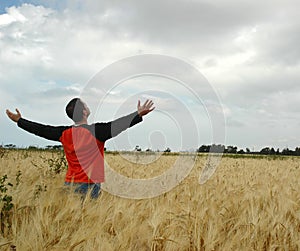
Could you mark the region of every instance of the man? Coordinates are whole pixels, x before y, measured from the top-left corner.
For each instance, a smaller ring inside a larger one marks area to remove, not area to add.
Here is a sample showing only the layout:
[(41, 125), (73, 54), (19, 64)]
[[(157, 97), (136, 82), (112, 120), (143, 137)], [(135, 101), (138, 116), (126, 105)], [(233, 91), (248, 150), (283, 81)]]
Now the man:
[(101, 185), (105, 180), (104, 171), (104, 145), (107, 140), (116, 136), (123, 131), (142, 121), (142, 117), (154, 110), (153, 104), (152, 100), (147, 100), (142, 106), (138, 100), (137, 111), (113, 121), (105, 123), (96, 123), (89, 125), (88, 120), (90, 113), (88, 106), (79, 98), (74, 98), (66, 105), (66, 112), (69, 118), (73, 119), (74, 125), (70, 126), (53, 126), (41, 124), (24, 119), (18, 109), (13, 113), (7, 109), (6, 112), (8, 116), (12, 121), (16, 122), (19, 127), (31, 133), (49, 140), (59, 141), (62, 143), (68, 164), (68, 169), (65, 178), (65, 185), (70, 186), (75, 186), (75, 192), (79, 193), (85, 196), (90, 189), (92, 198), (96, 198), (99, 196)]

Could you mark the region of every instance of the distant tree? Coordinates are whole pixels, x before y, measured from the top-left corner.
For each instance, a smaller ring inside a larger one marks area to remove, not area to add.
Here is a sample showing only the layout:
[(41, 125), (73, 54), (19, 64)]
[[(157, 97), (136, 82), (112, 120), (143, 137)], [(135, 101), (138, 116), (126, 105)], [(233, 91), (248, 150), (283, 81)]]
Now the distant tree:
[(225, 150), (225, 146), (223, 145), (219, 145), (221, 144), (217, 145), (214, 144), (210, 146), (208, 150), (210, 151), (208, 152), (217, 153), (223, 153)]
[(239, 154), (245, 154), (245, 151), (242, 149), (237, 152)]
[(168, 146), (167, 149), (164, 150), (164, 152), (171, 152), (171, 150)]
[(137, 145), (136, 144), (135, 151), (141, 151), (141, 148)]
[(267, 155), (269, 155), (271, 151), (272, 150), (268, 147), (264, 147), (266, 148), (261, 149), (260, 154)]
[(268, 154), (272, 155), (275, 155), (276, 153), (275, 149), (273, 147), (270, 149), (270, 153)]
[(3, 146), (6, 148), (16, 148), (16, 145), (12, 144), (7, 144)]
[(293, 155), (294, 152), (288, 148), (286, 148), (282, 150), (282, 155)]
[(52, 148), (55, 150), (61, 150), (62, 149), (62, 145), (54, 145)]
[(39, 148), (35, 146), (30, 146), (29, 145), (28, 150), (37, 150)]
[(296, 147), (294, 152), (296, 156), (300, 156), (300, 147)]
[(46, 149), (58, 150), (62, 150), (63, 146), (62, 148), (62, 145), (48, 145), (47, 144)]
[(147, 147), (146, 152), (152, 152), (152, 151), (149, 147), (148, 149)]
[(249, 148), (246, 148), (246, 152), (247, 154), (251, 153), (251, 152)]
[(235, 154), (237, 153), (237, 147), (233, 146), (227, 146), (227, 150), (224, 152)]
[(276, 155), (280, 155), (280, 150), (281, 149), (277, 148), (276, 153)]
[(197, 150), (197, 152), (203, 152), (201, 153), (205, 152), (209, 152), (210, 148), (210, 146), (208, 145), (204, 145), (200, 146)]

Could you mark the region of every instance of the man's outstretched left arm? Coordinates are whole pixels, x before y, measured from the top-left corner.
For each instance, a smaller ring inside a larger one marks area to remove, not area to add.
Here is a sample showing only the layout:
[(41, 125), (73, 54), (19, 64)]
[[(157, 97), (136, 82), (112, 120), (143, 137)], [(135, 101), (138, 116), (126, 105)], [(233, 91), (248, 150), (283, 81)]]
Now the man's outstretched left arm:
[(95, 126), (95, 130), (96, 136), (100, 141), (104, 142), (109, 139), (116, 136), (125, 130), (142, 121), (142, 117), (144, 116), (155, 109), (155, 107), (153, 107), (153, 103), (151, 100), (147, 100), (142, 106), (138, 100), (137, 111), (132, 113), (128, 115), (117, 119), (111, 122), (105, 123), (96, 123)]

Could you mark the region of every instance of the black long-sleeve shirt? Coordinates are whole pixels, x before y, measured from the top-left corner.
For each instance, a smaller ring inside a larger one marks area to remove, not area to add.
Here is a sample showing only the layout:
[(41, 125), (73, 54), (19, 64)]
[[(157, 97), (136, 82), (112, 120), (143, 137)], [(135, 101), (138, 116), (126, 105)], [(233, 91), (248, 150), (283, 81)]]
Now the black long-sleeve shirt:
[(135, 112), (128, 115), (107, 123), (96, 123), (89, 125), (85, 124), (76, 126), (57, 126), (45, 125), (27, 120), (21, 117), (18, 122), (18, 126), (28, 132), (49, 140), (59, 141), (62, 143), (68, 163), (68, 169), (65, 180), (67, 182), (74, 182), (95, 183), (104, 182), (104, 144), (106, 140), (116, 136), (123, 131), (142, 121), (142, 117), (139, 116), (137, 112)]
[[(133, 113), (110, 122), (102, 123), (96, 123), (89, 125), (85, 124), (79, 125), (87, 129), (99, 140), (103, 142), (111, 138), (116, 136), (125, 130), (142, 121), (142, 117), (139, 116), (137, 112), (133, 112)], [(35, 122), (30, 121), (23, 118), (20, 118), (17, 124), (21, 128), (28, 132), (44, 138), (50, 140), (56, 141), (60, 141), (60, 136), (61, 138), (63, 132), (73, 126), (56, 126), (46, 125)]]

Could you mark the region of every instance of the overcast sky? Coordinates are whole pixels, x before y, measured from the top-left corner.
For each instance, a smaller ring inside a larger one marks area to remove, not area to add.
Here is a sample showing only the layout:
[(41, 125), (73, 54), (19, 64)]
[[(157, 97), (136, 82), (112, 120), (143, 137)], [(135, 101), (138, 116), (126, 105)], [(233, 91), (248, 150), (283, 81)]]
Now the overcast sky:
[[(112, 88), (105, 94), (101, 92), (105, 85), (99, 77), (93, 94), (84, 100), (93, 107), (90, 122), (109, 121), (136, 110), (137, 99), (153, 98), (157, 110), (145, 118), (143, 123), (107, 143), (108, 149), (132, 149), (139, 144), (142, 148), (182, 150), (194, 149), (203, 144), (219, 143), (258, 150), (266, 146), (282, 149), (286, 147), (292, 149), (300, 145), (298, 130), (300, 126), (300, 116), (298, 110), (300, 106), (300, 21), (299, 17), (300, 1), (290, 0), (269, 1), (247, 0), (211, 0), (121, 1), (64, 0), (48, 1), (0, 1), (0, 106), (2, 110), (0, 117), (0, 143), (21, 146), (37, 145), (41, 146), (57, 144), (31, 135), (20, 129), (6, 117), (5, 110), (19, 108), (24, 118), (47, 124), (58, 125), (68, 125), (73, 123), (66, 117), (64, 110), (66, 103), (73, 97), (82, 96), (91, 81), (101, 70), (122, 59), (134, 56), (149, 54), (162, 55), (175, 58), (198, 70), (207, 79), (208, 87), (202, 80), (183, 83), (163, 76), (143, 75), (118, 83), (110, 83)], [(141, 69), (147, 64), (140, 60)], [(219, 129), (221, 136), (213, 136)], [(223, 109), (210, 109), (220, 105)], [(162, 64), (162, 69), (172, 67)], [(219, 119), (212, 120), (218, 113)], [(222, 113), (225, 119), (222, 123)]]

